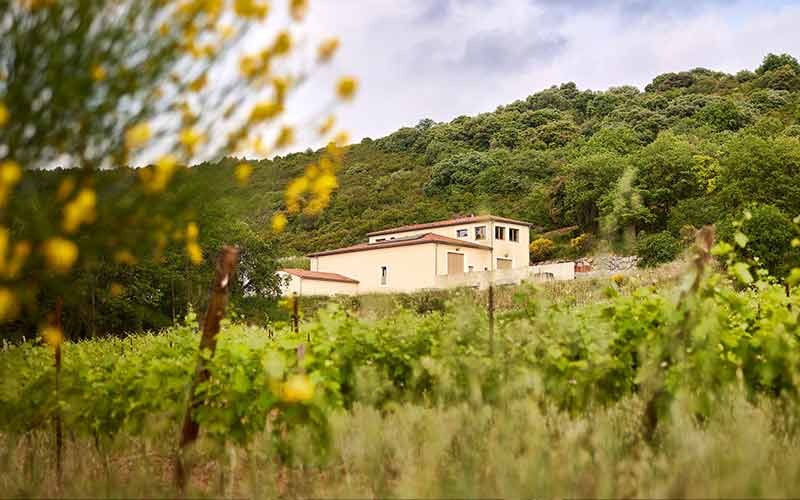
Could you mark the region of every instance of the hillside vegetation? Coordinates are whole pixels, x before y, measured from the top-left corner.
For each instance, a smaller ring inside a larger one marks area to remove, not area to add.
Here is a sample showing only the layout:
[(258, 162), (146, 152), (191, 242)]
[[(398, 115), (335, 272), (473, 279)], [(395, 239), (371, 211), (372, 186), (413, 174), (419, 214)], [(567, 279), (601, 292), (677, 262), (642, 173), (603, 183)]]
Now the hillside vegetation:
[[(475, 117), (461, 116), (445, 124), (426, 119), (379, 139), (365, 139), (350, 148), (331, 206), (320, 217), (293, 217), (281, 242), (283, 254), (304, 253), (358, 242), (371, 230), (471, 213), (490, 212), (529, 221), (542, 231), (572, 225), (618, 242), (626, 234), (667, 232), (678, 238), (682, 227), (721, 222), (751, 203), (772, 205), (781, 212), (774, 217), (792, 217), (800, 213), (800, 65), (793, 56), (769, 54), (758, 68), (733, 75), (701, 68), (659, 75), (642, 91), (629, 85), (603, 91), (579, 90), (573, 82), (555, 86)], [(233, 160), (197, 166), (190, 182), (204, 185), (205, 196), (262, 229), (273, 212), (282, 208), (284, 184), (318, 155), (308, 152), (256, 162), (251, 184), (238, 190), (232, 180)]]
[[(323, 153), (311, 151), (251, 162), (254, 168), (248, 184), (240, 185), (234, 172), (241, 159), (231, 158), (195, 166), (177, 175), (170, 194), (176, 205), (192, 207), (204, 253), (201, 267), (188, 264), (181, 248), (171, 249), (161, 263), (119, 264), (111, 258), (89, 263), (64, 296), (64, 323), (72, 338), (161, 328), (184, 316), (190, 305), (202, 310), (215, 251), (224, 243), (236, 243), (243, 249), (241, 270), (233, 289), (233, 303), (244, 303), (262, 319), (278, 290), (274, 272), (282, 263), (276, 259), (360, 242), (370, 230), (467, 214), (489, 212), (532, 222), (535, 228), (531, 253), (534, 260), (576, 256), (607, 248), (640, 255), (647, 266), (673, 259), (699, 226), (716, 222), (719, 236), (732, 242), (741, 218), (748, 235), (747, 258), (757, 257), (780, 280), (800, 261), (797, 249), (789, 245), (798, 234), (790, 219), (800, 213), (800, 65), (793, 56), (769, 54), (759, 67), (732, 75), (700, 68), (657, 76), (643, 91), (627, 85), (603, 91), (579, 90), (572, 82), (552, 87), (487, 113), (439, 124), (426, 119), (379, 139), (365, 139), (349, 148), (338, 175), (338, 188), (322, 214), (291, 216), (284, 232), (276, 236), (271, 230), (271, 216), (285, 209), (285, 186)], [(35, 336), (38, 324), (18, 322), (5, 328), (5, 337)], [(109, 188), (98, 187), (99, 204), (118, 193), (112, 178), (128, 174), (108, 173)], [(56, 192), (59, 174), (41, 172), (38, 185)], [(53, 311), (57, 298), (53, 295), (38, 299), (43, 311)], [(110, 218), (107, 233), (113, 235), (118, 219)], [(41, 208), (34, 203), (27, 209), (37, 215)]]

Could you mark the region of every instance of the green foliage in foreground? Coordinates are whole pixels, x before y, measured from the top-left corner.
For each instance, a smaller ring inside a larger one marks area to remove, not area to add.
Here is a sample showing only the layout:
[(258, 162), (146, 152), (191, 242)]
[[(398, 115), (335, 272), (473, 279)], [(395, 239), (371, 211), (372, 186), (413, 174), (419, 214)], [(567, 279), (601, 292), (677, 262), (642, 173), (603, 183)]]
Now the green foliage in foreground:
[[(800, 294), (787, 295), (783, 287), (759, 281), (745, 290), (735, 290), (722, 275), (711, 275), (695, 292), (681, 293), (644, 288), (624, 296), (609, 288), (607, 301), (582, 307), (548, 306), (533, 288), (518, 293), (516, 308), (499, 316), (491, 355), (485, 310), (474, 305), (452, 302), (445, 313), (418, 315), (407, 311), (381, 320), (362, 320), (335, 308), (324, 310), (297, 334), (279, 326), (272, 334), (264, 329), (226, 324), (211, 366), (212, 379), (198, 389), (204, 404), (197, 416), (207, 436), (220, 442), (230, 441), (244, 445), (265, 428), (269, 414), (277, 440), (284, 426), (309, 425), (321, 450), (327, 445), (327, 413), (362, 403), (387, 411), (403, 403), (450, 405), (478, 399), (490, 404), (538, 395), (564, 411), (580, 414), (637, 394), (647, 398), (655, 394), (691, 394), (700, 414), (711, 415), (720, 390), (742, 383), (749, 397), (762, 395), (794, 402), (800, 394), (796, 374), (800, 372), (799, 328)], [(58, 411), (68, 429), (77, 434), (112, 440), (116, 434), (145, 435), (155, 428), (176, 427), (196, 360), (198, 337), (193, 326), (180, 326), (159, 334), (64, 344), (64, 366), (56, 393), (51, 350), (33, 342), (6, 347), (0, 355), (0, 431), (18, 433), (47, 428)], [(317, 390), (308, 402), (286, 402), (279, 388), (291, 373), (306, 371)]]

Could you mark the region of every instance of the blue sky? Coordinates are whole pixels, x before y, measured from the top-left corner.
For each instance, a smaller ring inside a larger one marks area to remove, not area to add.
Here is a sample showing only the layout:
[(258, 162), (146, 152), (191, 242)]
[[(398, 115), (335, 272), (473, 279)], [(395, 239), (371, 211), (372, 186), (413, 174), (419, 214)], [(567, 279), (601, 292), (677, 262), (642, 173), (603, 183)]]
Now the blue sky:
[(327, 68), (294, 98), (290, 119), (312, 115), (323, 100), (318, 96), (329, 95), (331, 82), (338, 74), (355, 74), (362, 83), (357, 100), (337, 110), (341, 122), (356, 141), (365, 136), (378, 137), (427, 117), (440, 121), (491, 110), (552, 85), (572, 80), (582, 89), (604, 90), (611, 86), (632, 84), (642, 88), (660, 73), (701, 67), (730, 72), (757, 67), (766, 52), (788, 52), (800, 58), (800, 0), (653, 0), (313, 0), (305, 28), (309, 34), (337, 34), (343, 45), (333, 65)]

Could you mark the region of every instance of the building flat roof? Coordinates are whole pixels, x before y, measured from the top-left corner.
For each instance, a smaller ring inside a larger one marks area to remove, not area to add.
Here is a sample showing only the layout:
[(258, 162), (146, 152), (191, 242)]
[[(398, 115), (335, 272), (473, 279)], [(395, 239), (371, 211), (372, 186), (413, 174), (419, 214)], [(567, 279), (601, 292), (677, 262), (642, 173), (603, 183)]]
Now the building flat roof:
[(286, 268), (282, 269), (279, 269), (279, 272), (284, 272), (304, 279), (308, 279), (326, 281), (330, 281), (352, 283), (360, 283), (357, 280), (335, 273), (312, 271), (294, 268)]
[(417, 236), (371, 243), (363, 243), (347, 247), (313, 253), (308, 255), (308, 257), (314, 257), (344, 253), (364, 251), (405, 246), (421, 244), (436, 243), (456, 246), (491, 250), (491, 247), (440, 235), (433, 233), (426, 233), (421, 235)]
[(490, 215), (483, 215), (479, 216), (472, 216), (456, 218), (428, 223), (414, 224), (376, 231), (368, 233), (367, 236), (375, 236), (407, 231), (419, 230), (465, 224), (477, 222), (492, 221), (522, 225), (530, 227), (532, 224), (525, 222), (507, 218)]

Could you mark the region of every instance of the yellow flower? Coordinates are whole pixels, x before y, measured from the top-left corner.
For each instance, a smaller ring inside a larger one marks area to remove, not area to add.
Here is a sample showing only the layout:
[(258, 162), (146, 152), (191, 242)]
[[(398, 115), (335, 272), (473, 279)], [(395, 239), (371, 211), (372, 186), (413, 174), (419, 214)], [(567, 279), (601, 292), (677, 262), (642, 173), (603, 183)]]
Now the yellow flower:
[(245, 163), (240, 163), (235, 169), (235, 176), (238, 182), (243, 185), (247, 183), (252, 173), (253, 169), (252, 165)]
[(8, 121), (9, 117), (9, 113), (7, 108), (4, 103), (0, 102), (0, 127), (5, 126)]
[(255, 56), (251, 55), (245, 55), (240, 58), (239, 65), (240, 72), (247, 78), (252, 78), (258, 73), (259, 69), (259, 61)]
[(55, 348), (64, 342), (64, 338), (62, 330), (54, 326), (47, 326), (41, 329), (40, 334), (44, 342), (51, 347)]
[(92, 79), (96, 81), (104, 81), (107, 77), (107, 72), (103, 66), (97, 64), (93, 64), (90, 71)]
[(249, 118), (252, 123), (255, 123), (271, 119), (279, 115), (283, 110), (283, 106), (277, 102), (269, 101), (263, 101), (255, 105), (252, 110)]
[(358, 84), (356, 79), (352, 77), (342, 77), (339, 81), (337, 85), (336, 92), (339, 98), (343, 100), (349, 100), (353, 98), (356, 92)]
[(325, 135), (329, 133), (333, 129), (336, 121), (335, 116), (329, 115), (320, 127), (319, 130), (320, 135)]
[(186, 232), (186, 236), (187, 240), (194, 241), (198, 238), (199, 234), (199, 230), (197, 224), (191, 221), (187, 226)]
[(128, 149), (134, 149), (143, 145), (150, 139), (152, 134), (149, 125), (146, 123), (140, 123), (130, 128), (125, 134), (125, 144)]
[(302, 21), (306, 14), (308, 9), (308, 0), (290, 0), (290, 13), (292, 18), (296, 21)]
[(64, 219), (62, 225), (63, 230), (68, 233), (76, 231), (82, 224), (94, 222), (96, 215), (95, 211), (96, 203), (96, 195), (94, 191), (84, 187), (75, 198), (64, 207)]
[(284, 102), (289, 86), (289, 82), (287, 78), (281, 77), (275, 77), (272, 81), (276, 101), (280, 102)]
[(177, 158), (173, 155), (169, 154), (163, 156), (156, 162), (154, 170), (146, 169), (141, 169), (139, 173), (147, 191), (153, 193), (163, 191), (166, 187), (174, 173), (177, 167)]
[(57, 192), (56, 196), (58, 200), (63, 200), (67, 198), (72, 192), (76, 186), (76, 182), (73, 176), (68, 176), (63, 179), (60, 183)]
[(192, 242), (187, 243), (186, 248), (187, 255), (188, 255), (191, 262), (196, 265), (202, 263), (203, 259), (202, 250), (197, 243), (192, 241)]
[(338, 38), (333, 37), (323, 41), (318, 48), (318, 58), (319, 62), (326, 62), (330, 60), (334, 55), (338, 48), (340, 43)]
[(273, 45), (271, 51), (274, 55), (284, 55), (288, 53), (291, 49), (292, 45), (292, 41), (291, 36), (286, 30), (280, 32), (277, 36)]
[(261, 19), (265, 18), (268, 13), (269, 9), (268, 5), (265, 3), (257, 2), (253, 0), (234, 0), (234, 10), (237, 15), (244, 18), (254, 18)]
[(25, 241), (19, 242), (14, 245), (11, 257), (8, 257), (10, 234), (9, 230), (4, 227), (0, 227), (0, 275), (9, 279), (13, 279), (18, 276), (21, 269), (31, 250), (31, 246), (29, 242)]
[(122, 285), (118, 283), (114, 282), (113, 284), (112, 282), (109, 288), (109, 292), (111, 296), (117, 298), (122, 296), (125, 292), (125, 287)]
[(284, 401), (289, 402), (302, 402), (312, 400), (314, 393), (314, 385), (306, 374), (297, 374), (289, 377), (285, 384), (283, 385), (282, 396)]
[(8, 197), (15, 186), (20, 180), (22, 176), (22, 170), (18, 163), (9, 159), (7, 161), (0, 163), (0, 208), (6, 204)]
[(203, 74), (190, 83), (189, 87), (191, 91), (196, 93), (201, 91), (207, 84), (207, 73), (204, 72)]
[(136, 264), (137, 260), (135, 256), (127, 249), (116, 251), (114, 255), (114, 260), (118, 263), (124, 265), (132, 265)]
[(271, 222), (272, 228), (274, 232), (279, 233), (283, 231), (288, 222), (286, 216), (282, 213), (278, 213), (273, 216)]
[(278, 149), (284, 148), (290, 145), (294, 142), (294, 131), (292, 127), (288, 126), (283, 126), (280, 131), (277, 138), (274, 146)]
[(204, 142), (205, 138), (203, 134), (197, 131), (192, 128), (185, 128), (180, 132), (179, 139), (180, 143), (186, 148), (189, 154), (193, 154), (197, 145)]
[(77, 245), (73, 242), (62, 238), (56, 237), (48, 240), (44, 243), (42, 249), (49, 269), (59, 273), (63, 273), (67, 272), (71, 269), (78, 257), (79, 250)]
[(236, 33), (236, 29), (232, 26), (228, 24), (219, 27), (220, 38), (224, 41), (226, 41), (233, 37)]
[(0, 322), (6, 322), (15, 319), (19, 312), (19, 301), (13, 291), (5, 287), (0, 287)]

